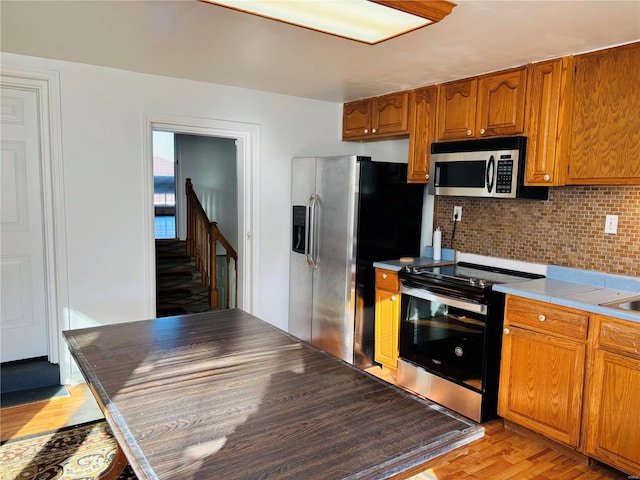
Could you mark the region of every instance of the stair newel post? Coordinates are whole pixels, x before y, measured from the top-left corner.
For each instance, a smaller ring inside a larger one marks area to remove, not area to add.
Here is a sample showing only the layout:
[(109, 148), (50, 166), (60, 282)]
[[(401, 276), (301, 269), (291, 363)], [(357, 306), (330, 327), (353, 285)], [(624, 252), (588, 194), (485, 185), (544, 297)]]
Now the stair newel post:
[(193, 243), (194, 241), (195, 215), (192, 196), (193, 190), (191, 179), (187, 178), (186, 180), (185, 191), (187, 202), (186, 206), (187, 210), (186, 249), (189, 256), (194, 256), (194, 247)]
[(229, 252), (227, 250), (226, 257), (226, 289), (225, 308), (230, 308), (230, 287), (229, 289), (230, 283), (229, 275), (230, 269), (230, 262), (231, 256)]
[(210, 227), (209, 241), (210, 243), (209, 256), (210, 254), (209, 263), (210, 276), (209, 289), (209, 301), (211, 306), (215, 308), (218, 307), (217, 271), (216, 268), (216, 247), (219, 237), (219, 231), (216, 222), (211, 222)]

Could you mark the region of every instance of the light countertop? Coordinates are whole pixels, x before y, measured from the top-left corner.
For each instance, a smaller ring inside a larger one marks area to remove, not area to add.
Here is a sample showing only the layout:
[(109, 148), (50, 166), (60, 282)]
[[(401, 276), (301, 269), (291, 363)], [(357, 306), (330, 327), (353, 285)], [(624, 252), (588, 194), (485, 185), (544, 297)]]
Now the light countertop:
[(501, 292), (590, 312), (628, 320), (640, 323), (640, 312), (608, 307), (600, 305), (611, 302), (620, 301), (640, 295), (640, 278), (623, 276), (557, 266), (548, 266), (546, 278), (527, 281), (514, 284), (502, 284), (493, 286), (494, 290)]

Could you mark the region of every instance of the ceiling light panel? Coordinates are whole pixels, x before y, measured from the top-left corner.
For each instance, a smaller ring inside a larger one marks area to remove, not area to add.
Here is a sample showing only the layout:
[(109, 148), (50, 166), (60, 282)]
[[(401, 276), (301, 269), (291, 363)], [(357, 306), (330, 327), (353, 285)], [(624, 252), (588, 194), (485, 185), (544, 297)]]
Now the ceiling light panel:
[(243, 0), (224, 0), (220, 1), (204, 0), (209, 3), (215, 4), (327, 33), (367, 43), (374, 44), (430, 24), (431, 20), (365, 0), (277, 0), (265, 1)]

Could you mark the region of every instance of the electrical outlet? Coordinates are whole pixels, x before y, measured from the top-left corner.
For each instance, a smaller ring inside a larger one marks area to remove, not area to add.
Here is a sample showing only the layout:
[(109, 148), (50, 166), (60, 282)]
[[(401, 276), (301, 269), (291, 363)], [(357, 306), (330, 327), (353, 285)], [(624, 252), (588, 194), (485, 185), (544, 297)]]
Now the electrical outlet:
[(618, 220), (618, 215), (606, 215), (605, 226), (604, 232), (608, 234), (617, 234)]
[(461, 221), (462, 209), (462, 207), (460, 206), (454, 206), (454, 208), (453, 217), (454, 221)]

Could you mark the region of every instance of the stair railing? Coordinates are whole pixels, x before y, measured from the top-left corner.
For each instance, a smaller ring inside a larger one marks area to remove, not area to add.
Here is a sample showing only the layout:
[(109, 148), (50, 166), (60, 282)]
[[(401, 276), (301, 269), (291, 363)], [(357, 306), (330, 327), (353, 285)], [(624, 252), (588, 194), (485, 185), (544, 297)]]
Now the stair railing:
[(211, 222), (195, 192), (190, 178), (186, 178), (185, 190), (187, 199), (187, 226), (186, 247), (188, 255), (194, 257), (197, 270), (201, 273), (203, 286), (209, 290), (209, 304), (213, 309), (219, 306), (217, 274), (217, 260), (216, 249), (218, 241), (226, 249), (226, 307), (230, 308), (230, 260), (234, 259), (234, 306), (237, 305), (237, 253), (220, 231), (216, 222)]

